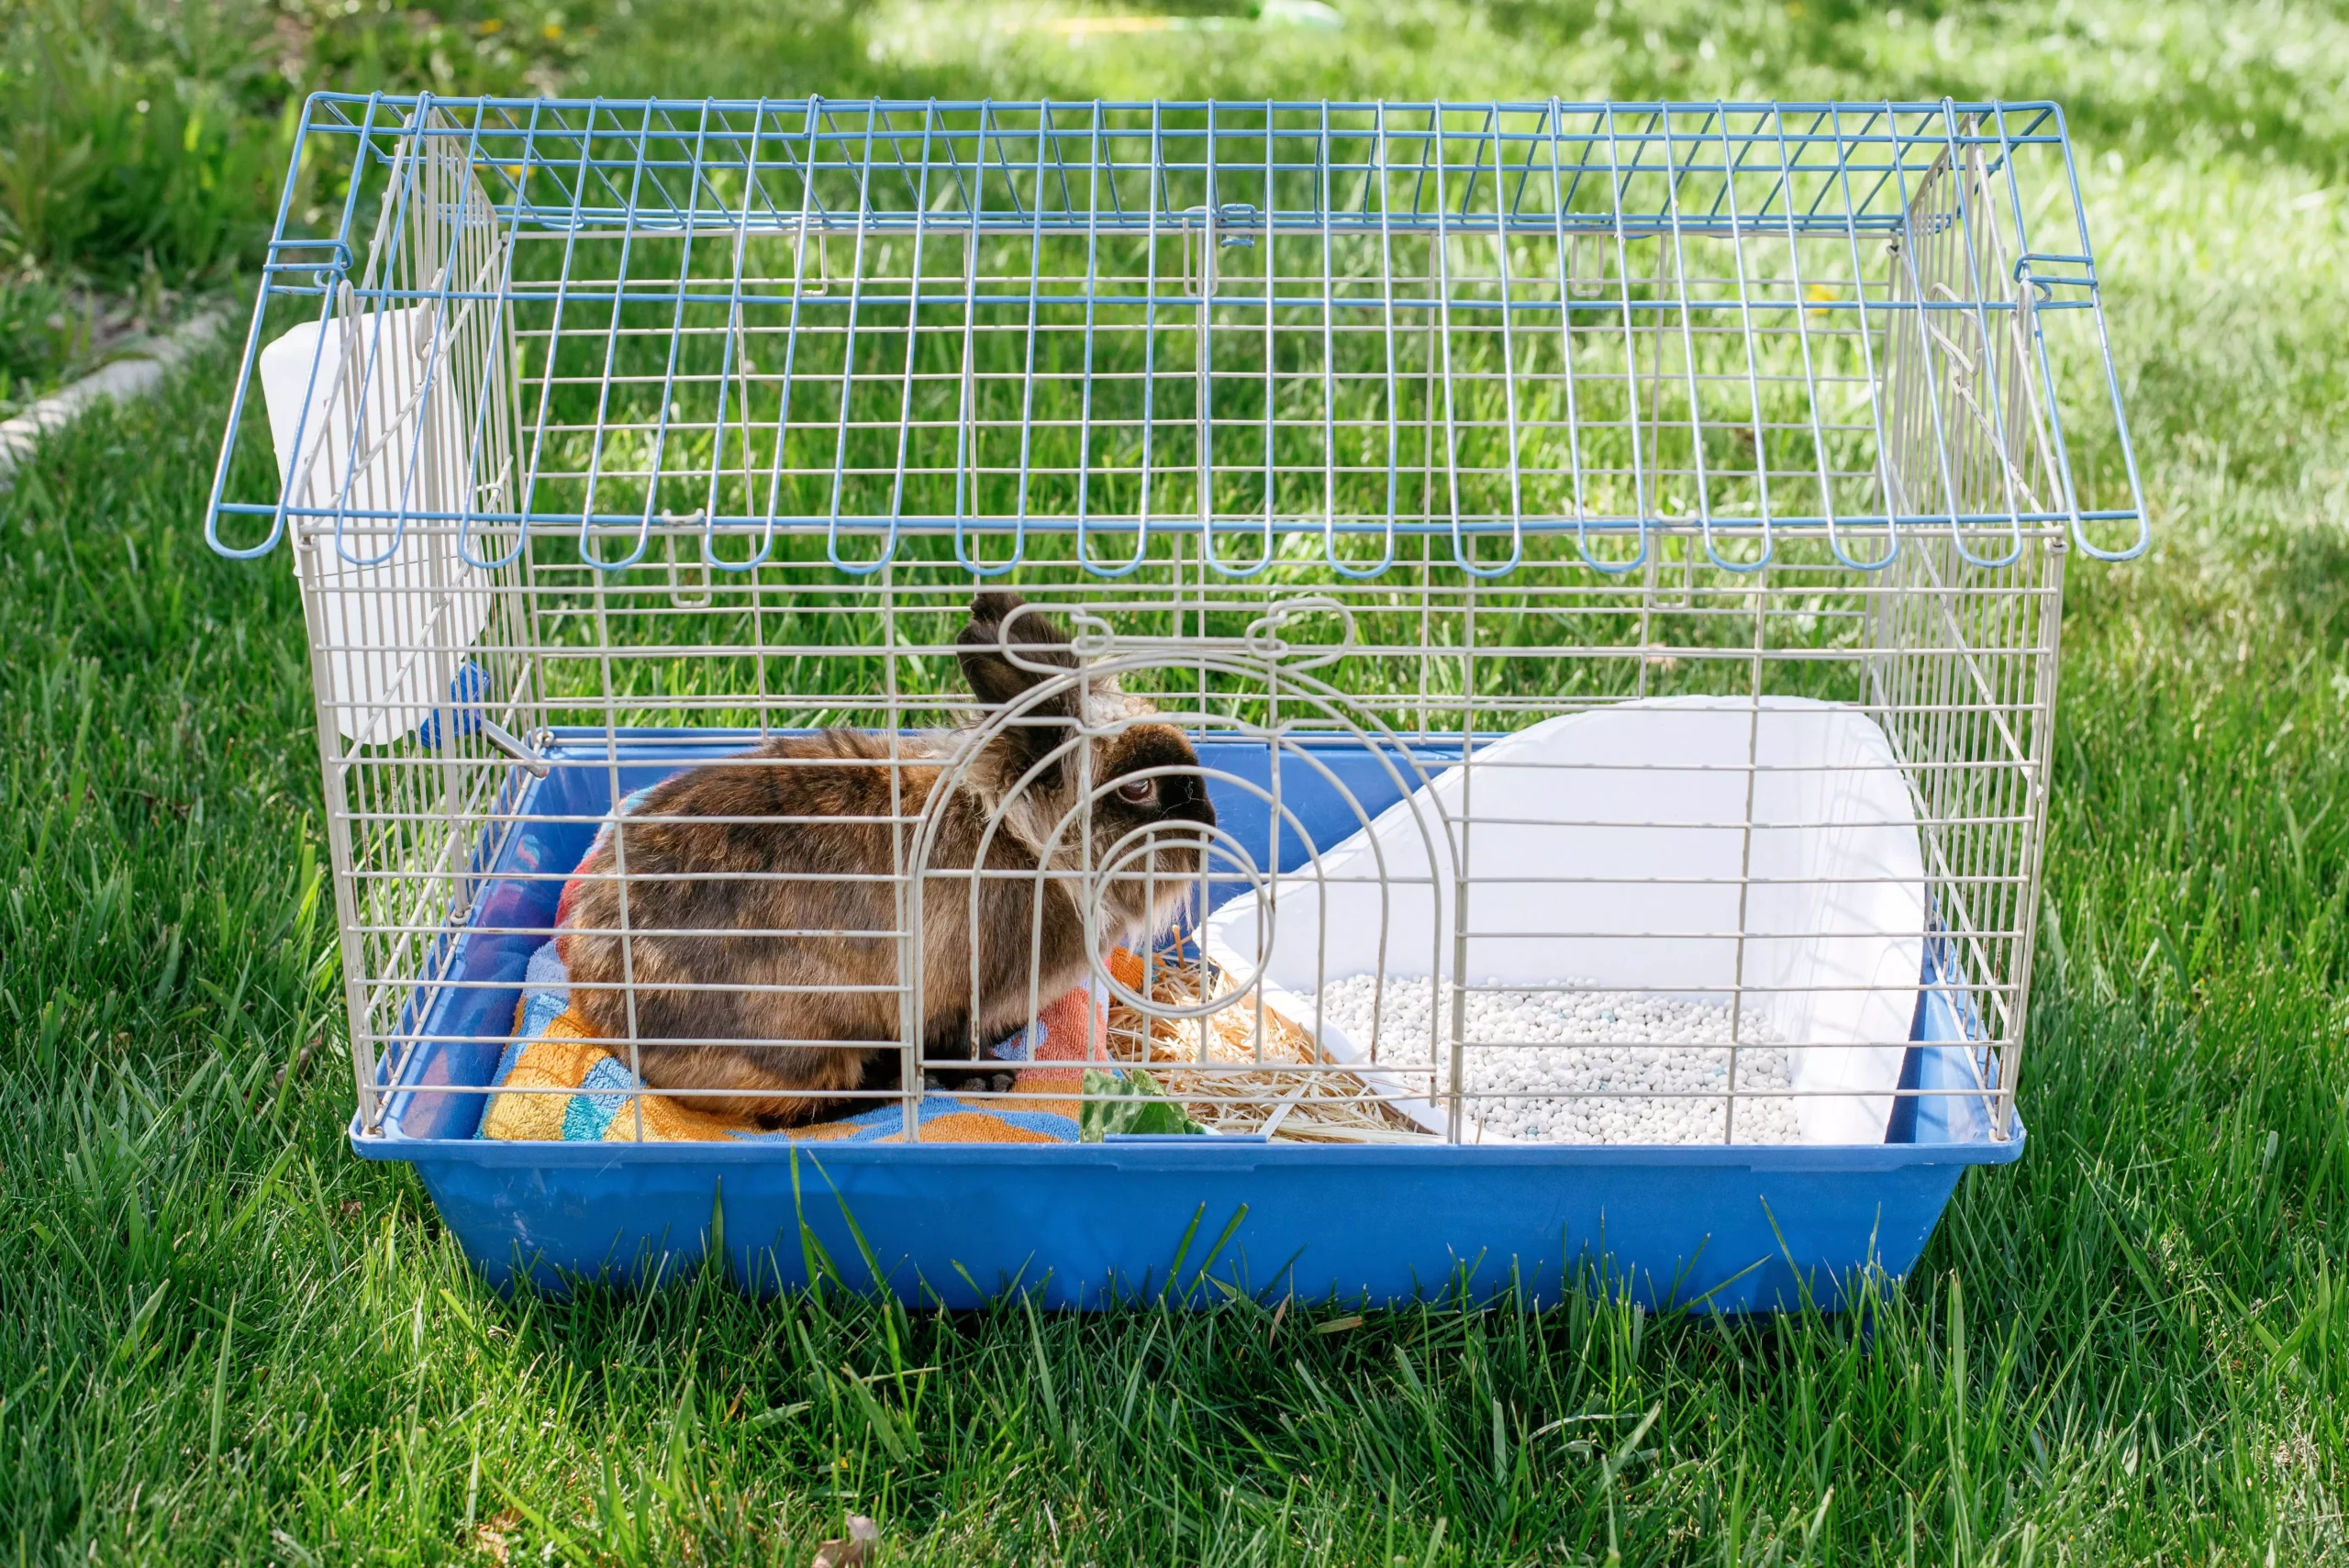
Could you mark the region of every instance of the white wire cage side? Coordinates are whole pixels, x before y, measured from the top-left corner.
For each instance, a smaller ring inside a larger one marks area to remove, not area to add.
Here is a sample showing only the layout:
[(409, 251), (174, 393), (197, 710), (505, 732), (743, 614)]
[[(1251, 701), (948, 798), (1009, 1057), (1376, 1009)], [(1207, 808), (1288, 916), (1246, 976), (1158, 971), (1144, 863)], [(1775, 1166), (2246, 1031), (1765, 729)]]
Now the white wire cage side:
[[(941, 1088), (921, 929), (941, 884), (970, 895), (989, 874), (922, 858), (989, 722), (955, 662), (974, 592), (1012, 586), (1072, 629), (1073, 689), (1118, 680), (1059, 733), (1082, 785), (1028, 875), (1091, 916), (1120, 878), (1174, 876), (1097, 832), (1108, 757), (1142, 728), (1186, 734), (1220, 819), (1170, 929), (1135, 934), (1140, 978), (1097, 954), (1119, 1044), (1220, 1128), (1288, 1136), (1497, 1139), (1557, 1092), (1498, 1064), (1556, 1049), (1617, 1063), (1575, 1098), (1713, 1108), (1688, 1136), (1736, 1140), (1744, 1098), (1813, 1141), (1860, 1141), (1920, 1104), (1977, 1102), (1990, 1137), (2008, 1128), (2028, 991), (2065, 558), (2137, 554), (2147, 536), (2061, 119), (2049, 105), (575, 104), (316, 98), (289, 190), (341, 189), (339, 228), (313, 240), (282, 219), (244, 374), (265, 391), (277, 483), (250, 466), (241, 395), (209, 519), (216, 545), (253, 555), (290, 533), (305, 585), (362, 1120), (381, 1126), (388, 1089), (507, 1041), (518, 958), (555, 936), (553, 900), (614, 805), (658, 776), (829, 726), (877, 736), (879, 925), (744, 929), (744, 940), (877, 943), (902, 1025), (854, 1041), (895, 1052), (843, 1100), (919, 1112)], [(1549, 1043), (1491, 1034), (1503, 993), (1519, 1011), (1608, 1002), (1714, 1030), (1692, 1046), (1594, 1026)], [(1373, 1015), (1415, 983), (1429, 999), (1408, 1030), (1336, 1020), (1334, 946), (1374, 954)], [(1969, 1083), (1925, 1084), (1904, 1064), (1921, 995), (1973, 1060)], [(750, 990), (821, 990), (822, 975), (784, 964)], [(647, 1041), (632, 1025), (601, 1042), (640, 1070)], [(813, 870), (736, 871), (736, 880), (812, 884)]]

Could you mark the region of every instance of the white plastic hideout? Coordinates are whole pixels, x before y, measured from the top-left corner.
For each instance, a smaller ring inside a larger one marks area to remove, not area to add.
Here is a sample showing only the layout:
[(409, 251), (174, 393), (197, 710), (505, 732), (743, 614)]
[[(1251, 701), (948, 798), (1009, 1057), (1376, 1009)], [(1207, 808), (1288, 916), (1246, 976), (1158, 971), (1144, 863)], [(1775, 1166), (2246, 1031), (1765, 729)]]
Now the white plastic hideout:
[[(450, 334), (432, 330), (439, 307), (429, 305), (301, 324), (262, 349), (259, 368), (287, 510), (340, 517), (340, 533), (321, 537), (296, 569), (316, 572), (318, 625), (313, 628), (326, 701), (340, 735), (361, 745), (396, 740), (424, 724), (451, 688), (458, 653), (480, 634), (493, 602), (493, 582), (460, 554), (454, 524), (419, 521), (418, 515), (458, 516), (476, 509), (473, 448), (483, 445), (469, 416), (468, 384), (487, 384), (492, 401), (502, 395), (499, 365), (458, 367), (447, 346)], [(476, 536), (476, 555), (497, 547)]]
[[(1465, 969), (1470, 984), (1528, 985), (1573, 977), (1609, 990), (1644, 990), (1722, 1004), (1742, 985), (1744, 1009), (1763, 1013), (1788, 1051), (1801, 1141), (1807, 1144), (1882, 1143), (1918, 1006), (1926, 925), (1925, 883), (1914, 801), (1883, 730), (1861, 710), (1803, 698), (1680, 697), (1633, 701), (1551, 719), (1474, 751), (1473, 776), (1454, 767), (1308, 865), (1223, 906), (1204, 927), (1208, 956), (1235, 978), (1261, 973), (1264, 1004), (1311, 1029), (1318, 984), (1358, 974), (1424, 975), (1431, 955), (1451, 980), (1455, 876), (1472, 885)], [(1318, 1036), (1330, 1057), (1358, 1065), (1422, 1126), (1443, 1131), (1443, 1109), (1373, 1067), (1369, 1044), (1322, 1020)], [(1439, 1088), (1449, 1082), (1443, 1045), (1386, 1037), (1377, 1061), (1397, 1069), (1437, 1062)]]

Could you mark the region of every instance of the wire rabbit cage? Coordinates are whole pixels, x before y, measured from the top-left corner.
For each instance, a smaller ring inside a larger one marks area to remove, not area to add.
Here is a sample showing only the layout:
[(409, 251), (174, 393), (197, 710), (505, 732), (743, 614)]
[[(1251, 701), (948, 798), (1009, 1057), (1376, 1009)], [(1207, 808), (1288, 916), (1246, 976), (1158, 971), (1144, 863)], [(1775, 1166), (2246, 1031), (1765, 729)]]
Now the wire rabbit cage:
[(1641, 1297), (1737, 1310), (1841, 1299), (1860, 1270), (1906, 1271), (1965, 1166), (2014, 1159), (2066, 558), (2135, 556), (2149, 538), (2062, 115), (2050, 104), (575, 102), (318, 96), (306, 107), (209, 513), (216, 549), (257, 557), (289, 538), (309, 633), (362, 1156), (414, 1161), (469, 1253), (496, 1275), (541, 1279), (726, 1253), (743, 1279), (786, 1285), (858, 1254), (882, 1288), (964, 1303), (1017, 1282), (1070, 1305), (1202, 1286), (1391, 1300), (1466, 1280), (1553, 1292), (1593, 1273)]

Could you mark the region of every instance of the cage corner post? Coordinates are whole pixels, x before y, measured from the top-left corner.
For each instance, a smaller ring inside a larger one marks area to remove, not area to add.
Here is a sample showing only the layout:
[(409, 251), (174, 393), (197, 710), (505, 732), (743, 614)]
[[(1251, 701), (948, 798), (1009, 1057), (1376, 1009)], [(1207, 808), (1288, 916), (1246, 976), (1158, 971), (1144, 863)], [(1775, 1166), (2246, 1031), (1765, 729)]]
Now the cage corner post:
[(332, 676), (316, 557), (319, 541), (303, 539), (297, 525), (289, 524), (291, 563), (301, 584), (313, 682), (313, 712), (320, 761), (322, 793), (342, 966), (349, 1048), (354, 1073), (360, 1127), (370, 1135), (382, 1132), (390, 1089), (388, 1064), (377, 1051), (368, 985), (368, 947), (357, 894), (357, 863), (351, 825), (351, 775), (357, 742), (344, 740), (334, 710)]

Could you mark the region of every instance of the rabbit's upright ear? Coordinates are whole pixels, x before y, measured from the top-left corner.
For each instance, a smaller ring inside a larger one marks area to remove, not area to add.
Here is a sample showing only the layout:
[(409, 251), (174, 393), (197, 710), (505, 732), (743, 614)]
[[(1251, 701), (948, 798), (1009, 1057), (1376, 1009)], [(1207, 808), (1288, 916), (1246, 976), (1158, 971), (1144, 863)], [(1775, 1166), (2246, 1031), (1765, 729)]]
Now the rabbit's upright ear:
[(974, 695), (989, 708), (1018, 705), (1019, 711), (1004, 740), (1022, 760), (1019, 771), (1023, 774), (1041, 762), (1033, 784), (1047, 790), (1059, 788), (1082, 711), (1082, 684), (1071, 681), (1030, 704), (1022, 701), (1039, 684), (1061, 680), (1079, 665), (1068, 635), (1060, 624), (1013, 592), (987, 591), (974, 596), (971, 619), (957, 636), (959, 663)]

